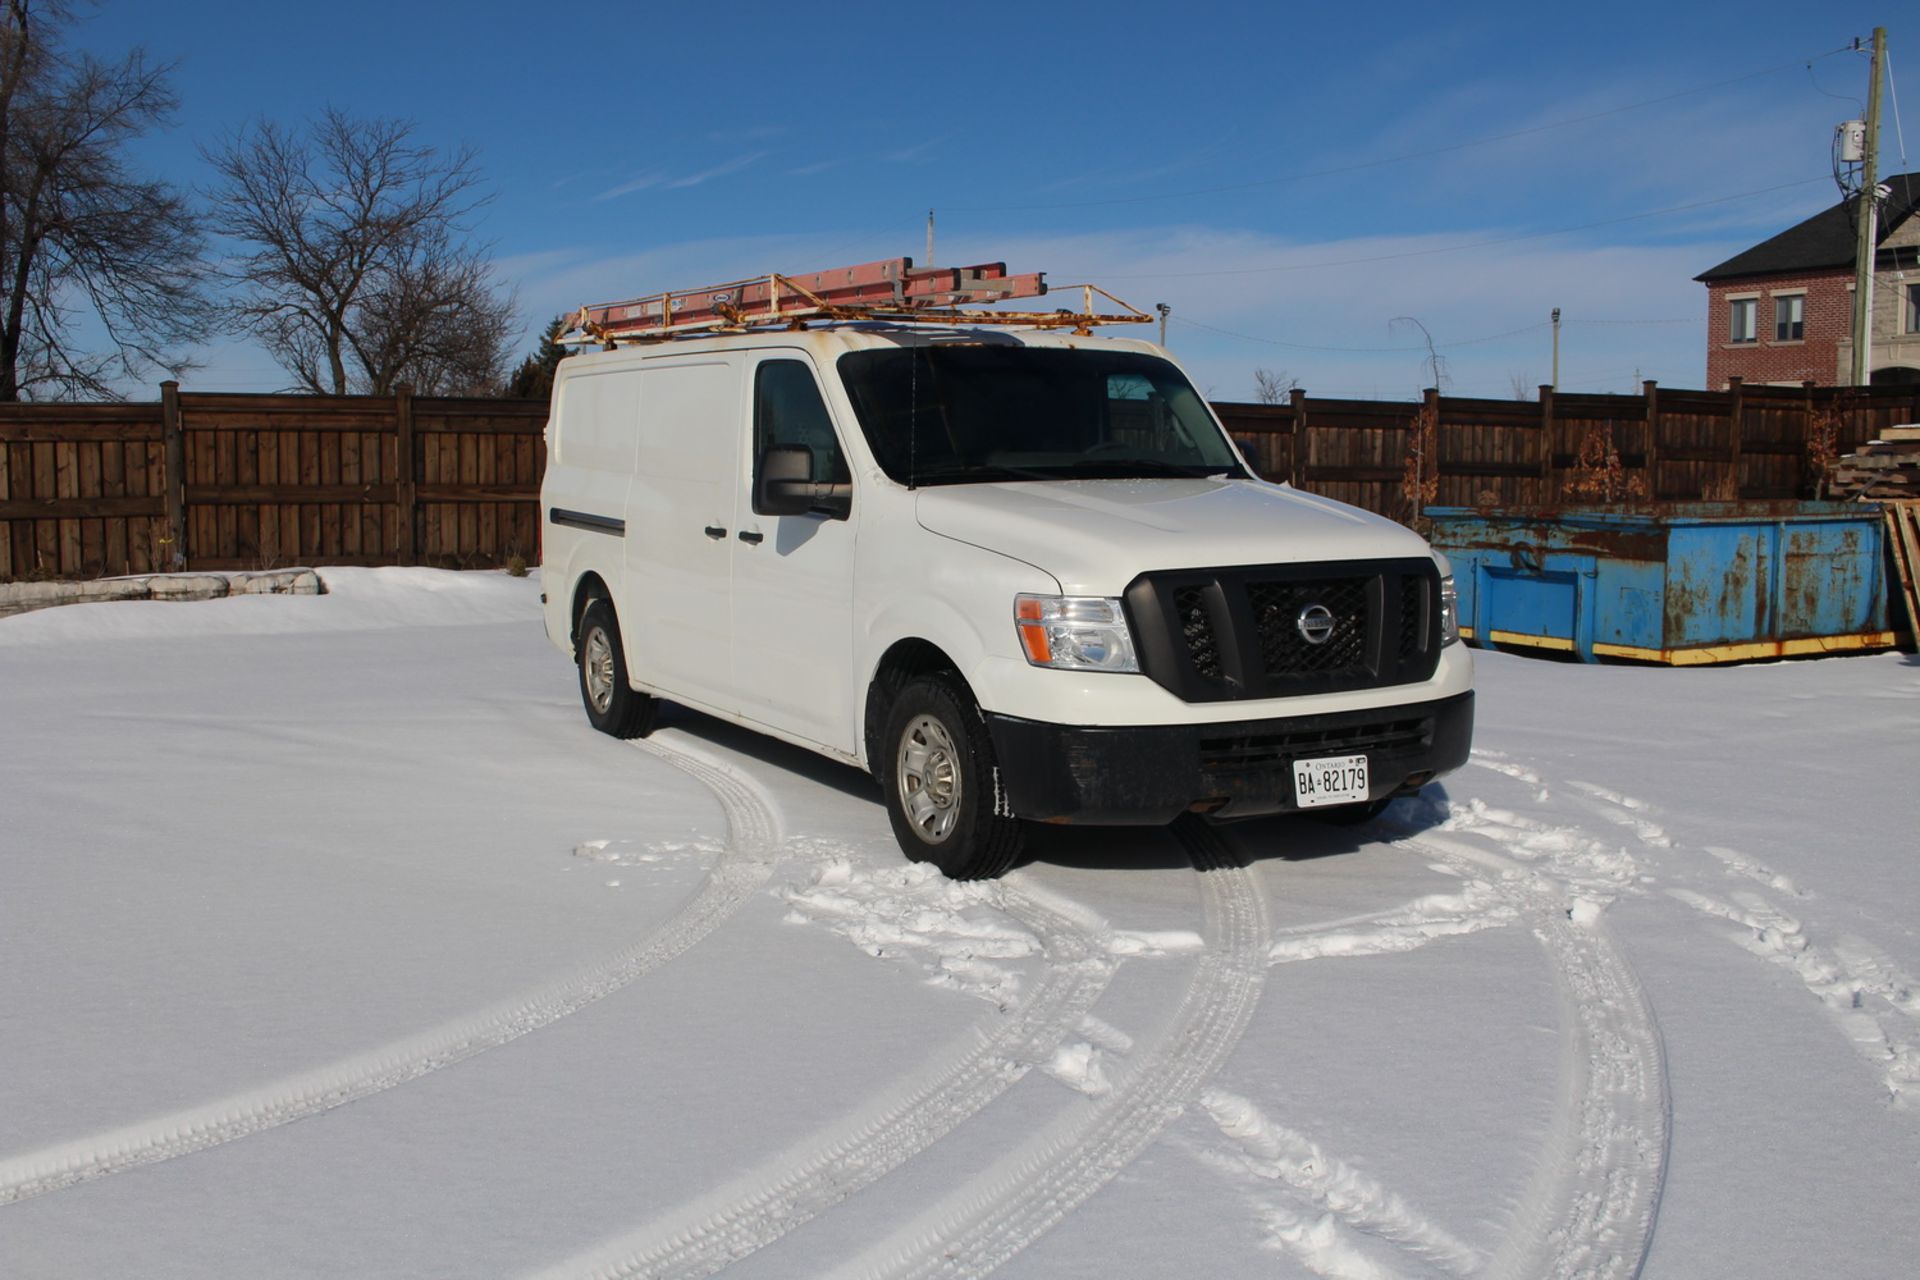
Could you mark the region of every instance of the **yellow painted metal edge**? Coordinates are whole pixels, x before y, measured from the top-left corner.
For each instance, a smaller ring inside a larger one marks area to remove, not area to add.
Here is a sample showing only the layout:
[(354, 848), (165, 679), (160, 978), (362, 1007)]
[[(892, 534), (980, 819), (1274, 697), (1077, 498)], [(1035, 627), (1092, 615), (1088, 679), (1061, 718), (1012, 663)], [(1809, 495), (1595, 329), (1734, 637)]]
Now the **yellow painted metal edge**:
[(1497, 630), (1488, 630), (1487, 643), (1526, 646), (1570, 652), (1576, 648), (1574, 642), (1568, 638), (1541, 636)]
[(1473, 627), (1463, 625), (1458, 628), (1459, 635), (1464, 639), (1471, 640), (1475, 638), (1475, 632)]
[(1850, 652), (1892, 647), (1895, 642), (1895, 633), (1889, 631), (1829, 637), (1816, 637), (1699, 648), (1662, 650), (1597, 642), (1591, 647), (1595, 656), (1624, 658), (1682, 666), (1715, 664), (1764, 658)]

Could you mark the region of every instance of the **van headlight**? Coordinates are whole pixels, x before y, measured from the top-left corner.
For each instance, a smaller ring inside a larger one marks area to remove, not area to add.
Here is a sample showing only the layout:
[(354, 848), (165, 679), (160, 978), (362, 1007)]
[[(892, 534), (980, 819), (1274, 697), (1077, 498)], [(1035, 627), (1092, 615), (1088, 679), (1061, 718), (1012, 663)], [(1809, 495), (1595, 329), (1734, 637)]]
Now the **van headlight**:
[(1119, 599), (1105, 598), (1046, 596), (1018, 594), (1014, 609), (1016, 628), (1025, 655), (1032, 665), (1059, 669), (1118, 672), (1140, 671), (1131, 635)]
[(1454, 575), (1448, 574), (1441, 579), (1441, 633), (1442, 647), (1456, 643), (1460, 640), (1457, 590)]

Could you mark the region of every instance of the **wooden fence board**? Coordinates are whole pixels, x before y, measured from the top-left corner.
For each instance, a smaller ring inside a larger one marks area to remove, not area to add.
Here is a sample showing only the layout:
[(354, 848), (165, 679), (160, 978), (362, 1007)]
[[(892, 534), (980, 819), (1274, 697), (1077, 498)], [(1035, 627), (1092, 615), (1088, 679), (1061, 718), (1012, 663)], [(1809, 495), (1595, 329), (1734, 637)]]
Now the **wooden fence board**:
[[(545, 403), (424, 398), (183, 393), (165, 386), (160, 403), (0, 406), (0, 580), (38, 575), (143, 572), (165, 567), (178, 546), (189, 569), (324, 563), (498, 565), (515, 555), (538, 559), (538, 490), (546, 458)], [(1588, 439), (1606, 442), (1656, 499), (1698, 499), (1736, 479), (1745, 498), (1810, 495), (1813, 478), (1806, 445), (1809, 418), (1830, 409), (1839, 413), (1838, 448), (1849, 453), (1889, 424), (1920, 419), (1920, 395), (1908, 388), (1740, 388), (1723, 393), (1646, 387), (1642, 396), (1576, 395), (1546, 390), (1539, 402), (1440, 397), (1437, 401), (1438, 502), (1444, 505), (1535, 505), (1565, 500), (1566, 483)], [(1285, 404), (1216, 404), (1224, 424), (1258, 473), (1396, 517), (1408, 516), (1401, 488), (1416, 403), (1316, 399), (1296, 390)], [(175, 414), (179, 457), (170, 457), (168, 410)]]

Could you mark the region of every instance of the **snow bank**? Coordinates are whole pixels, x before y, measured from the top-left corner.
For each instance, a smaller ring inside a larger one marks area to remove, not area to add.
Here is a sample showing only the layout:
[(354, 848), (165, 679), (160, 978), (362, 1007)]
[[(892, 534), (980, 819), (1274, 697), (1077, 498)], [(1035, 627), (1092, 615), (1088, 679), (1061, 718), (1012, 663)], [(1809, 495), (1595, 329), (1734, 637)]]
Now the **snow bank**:
[(135, 599), (80, 603), (0, 618), (0, 646), (66, 644), (103, 640), (133, 641), (199, 637), (358, 631), (538, 621), (540, 614), (540, 578), (537, 570), (521, 579), (500, 571), (453, 572), (419, 567), (327, 567), (317, 570), (326, 590), (324, 595), (302, 596), (247, 594), (192, 601)]

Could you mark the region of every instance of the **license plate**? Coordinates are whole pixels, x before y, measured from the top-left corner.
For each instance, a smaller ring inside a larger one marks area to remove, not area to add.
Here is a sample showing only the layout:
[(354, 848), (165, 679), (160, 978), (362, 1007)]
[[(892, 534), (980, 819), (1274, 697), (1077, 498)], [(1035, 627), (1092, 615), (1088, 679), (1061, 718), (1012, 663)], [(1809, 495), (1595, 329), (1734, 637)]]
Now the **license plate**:
[(1294, 761), (1293, 766), (1296, 805), (1301, 808), (1364, 802), (1369, 798), (1368, 758), (1365, 754)]

